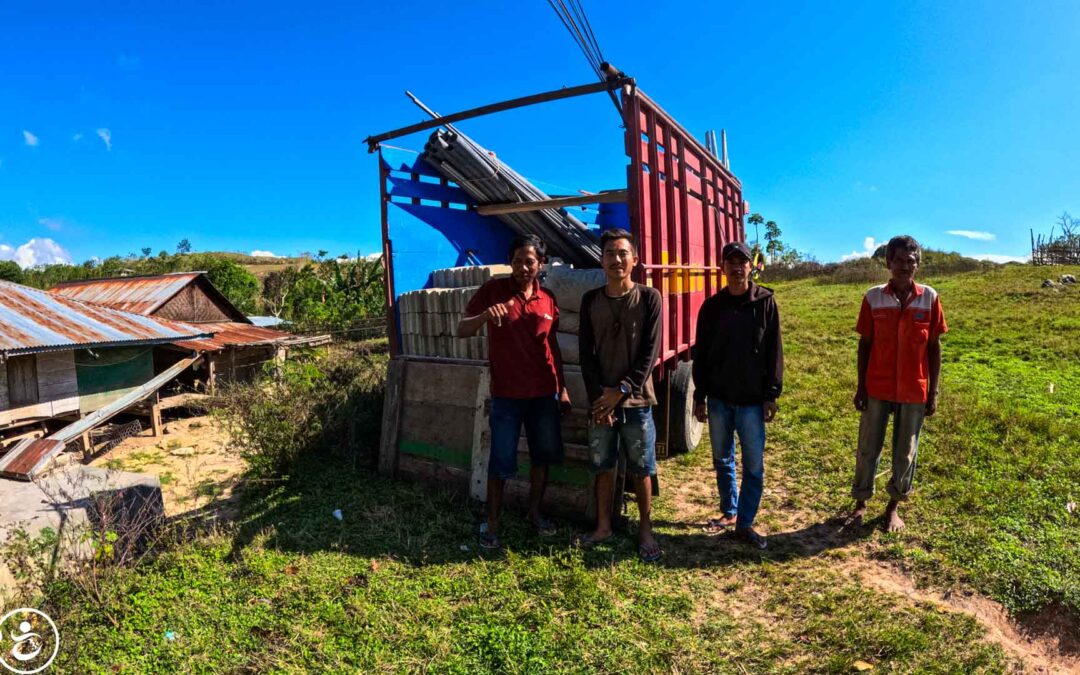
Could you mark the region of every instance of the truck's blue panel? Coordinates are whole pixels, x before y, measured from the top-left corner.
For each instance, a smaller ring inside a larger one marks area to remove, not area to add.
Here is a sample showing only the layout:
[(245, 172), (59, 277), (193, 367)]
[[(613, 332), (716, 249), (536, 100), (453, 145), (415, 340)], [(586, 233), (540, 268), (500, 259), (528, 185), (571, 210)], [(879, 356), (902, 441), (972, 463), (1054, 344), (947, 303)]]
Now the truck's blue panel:
[[(399, 149), (382, 147), (380, 153), (387, 180), (383, 190), (386, 200), (386, 226), (392, 252), (390, 268), (395, 295), (430, 287), (432, 270), (474, 264), (498, 264), (506, 261), (508, 247), (515, 233), (497, 218), (480, 216), (473, 210), (466, 210), (464, 206), (474, 204), (473, 200), (458, 186), (419, 180), (417, 176), (438, 176), (436, 172), (421, 161), (418, 154)], [(394, 320), (400, 332), (400, 318), (395, 316)], [(436, 203), (413, 203), (417, 200)]]
[(441, 176), (436, 170), (420, 160), (417, 152), (386, 146), (381, 146), (379, 150), (381, 160), (384, 166), (389, 170), (441, 178)]
[(497, 264), (506, 262), (508, 248), (515, 233), (495, 218), (479, 216), (475, 211), (391, 202), (387, 214), (392, 245), (393, 282), (396, 294), (429, 287), (431, 270), (474, 264)]
[(600, 204), (598, 215), (595, 221), (601, 230), (616, 229), (616, 228), (630, 230), (631, 224), (629, 209), (627, 203), (611, 203), (609, 204)]
[(392, 174), (388, 179), (388, 192), (391, 197), (414, 198), (442, 202), (470, 204), (474, 203), (463, 190), (455, 186), (415, 181), (410, 178), (398, 177)]

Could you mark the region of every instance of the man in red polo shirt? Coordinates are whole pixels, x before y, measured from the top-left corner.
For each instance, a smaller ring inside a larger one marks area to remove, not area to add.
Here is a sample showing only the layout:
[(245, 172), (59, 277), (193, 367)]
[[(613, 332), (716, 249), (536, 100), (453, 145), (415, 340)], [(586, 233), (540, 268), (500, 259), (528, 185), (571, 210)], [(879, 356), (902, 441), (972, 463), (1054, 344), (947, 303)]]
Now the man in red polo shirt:
[(939, 297), (934, 288), (914, 283), (915, 273), (921, 260), (921, 247), (911, 236), (899, 236), (891, 239), (886, 246), (886, 263), (890, 272), (890, 282), (870, 289), (865, 295), (856, 328), (860, 336), (858, 351), (858, 385), (854, 400), (855, 408), (861, 412), (853, 496), (857, 503), (849, 521), (860, 525), (866, 510), (866, 501), (874, 494), (874, 483), (889, 417), (893, 416), (892, 470), (887, 489), (890, 499), (885, 512), (885, 530), (896, 533), (905, 527), (898, 513), (899, 503), (909, 497), (914, 477), (919, 437), (924, 419), (936, 411), (941, 358), (940, 335), (948, 331)]
[(488, 327), (492, 403), (490, 415), (491, 446), (488, 464), (487, 521), (480, 528), (480, 546), (490, 549), (500, 548), (499, 523), (505, 481), (517, 476), (517, 455), (519, 438), (524, 424), (530, 455), (530, 485), (528, 519), (541, 535), (555, 534), (555, 525), (543, 516), (540, 509), (550, 465), (562, 463), (563, 455), (560, 420), (561, 412), (569, 410), (570, 402), (564, 382), (562, 361), (556, 337), (559, 313), (554, 295), (539, 285), (538, 275), (546, 253), (544, 242), (534, 235), (520, 235), (512, 241), (510, 251), (512, 272), (509, 278), (493, 279), (482, 286), (471, 299), (457, 328), (457, 337), (471, 337), (486, 323)]

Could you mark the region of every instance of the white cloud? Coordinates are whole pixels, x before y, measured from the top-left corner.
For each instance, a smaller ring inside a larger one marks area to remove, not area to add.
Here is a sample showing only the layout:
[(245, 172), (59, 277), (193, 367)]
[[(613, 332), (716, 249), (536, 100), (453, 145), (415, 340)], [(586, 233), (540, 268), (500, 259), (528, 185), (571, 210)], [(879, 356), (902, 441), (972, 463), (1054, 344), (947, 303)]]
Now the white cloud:
[(47, 217), (38, 219), (38, 224), (52, 231), (58, 231), (64, 228), (65, 222), (63, 218), (52, 218)]
[(969, 257), (992, 262), (1002, 264), (1010, 262), (1015, 262), (1026, 263), (1030, 261), (1030, 255), (1022, 256), (1014, 256), (999, 254), (976, 254)]
[(29, 131), (23, 129), (22, 134), (23, 132), (24, 141), (26, 145), (31, 147), (35, 147), (39, 145), (39, 140), (37, 136)]
[(867, 236), (863, 243), (864, 251), (853, 251), (848, 254), (840, 256), (840, 261), (846, 261), (861, 258), (870, 257), (878, 247), (874, 237)]
[(112, 147), (111, 136), (111, 131), (107, 128), (100, 128), (96, 130), (96, 133), (101, 139), (104, 143), (108, 151), (111, 151)]
[(72, 138), (73, 141), (77, 142), (81, 140), (84, 136), (84, 134), (80, 133), (75, 133)]
[(249, 254), (253, 257), (258, 257), (277, 258), (282, 257), (270, 251), (262, 250), (254, 250)]
[(32, 238), (27, 242), (15, 248), (5, 244), (0, 244), (0, 260), (13, 260), (21, 267), (26, 269), (41, 265), (64, 263), (71, 264), (71, 256), (67, 251), (53, 240), (48, 238)]
[(951, 235), (979, 241), (993, 241), (996, 239), (996, 235), (992, 233), (983, 231), (961, 230), (951, 230), (946, 233)]

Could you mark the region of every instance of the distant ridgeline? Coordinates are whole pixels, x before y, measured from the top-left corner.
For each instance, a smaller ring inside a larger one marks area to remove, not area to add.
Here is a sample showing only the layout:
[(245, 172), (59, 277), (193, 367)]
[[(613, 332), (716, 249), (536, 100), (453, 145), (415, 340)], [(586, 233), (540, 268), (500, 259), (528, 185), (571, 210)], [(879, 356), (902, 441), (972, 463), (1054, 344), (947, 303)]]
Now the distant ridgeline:
[[(1080, 264), (1080, 219), (1073, 218), (1067, 212), (1062, 214), (1055, 225), (1047, 236), (1037, 235), (1031, 230), (1032, 256), (1032, 263), (1036, 265), (1059, 265)], [(1055, 237), (1055, 230), (1060, 228), (1060, 234)]]
[[(803, 260), (791, 265), (774, 264), (767, 266), (761, 276), (761, 282), (792, 280), (807, 278), (818, 278), (827, 283), (883, 283), (889, 278), (885, 262), (885, 246), (881, 245), (871, 256), (838, 262), (822, 263), (812, 260)], [(922, 277), (937, 276), (997, 268), (997, 263), (970, 258), (957, 253), (924, 248), (918, 274)]]
[(246, 315), (272, 315), (289, 322), (291, 329), (301, 331), (347, 330), (362, 320), (382, 316), (385, 295), (380, 261), (361, 258), (329, 258), (321, 251), (313, 256), (290, 258), (254, 257), (236, 253), (168, 253), (163, 251), (155, 256), (117, 256), (75, 264), (54, 264), (23, 270), (12, 261), (0, 261), (0, 279), (43, 289), (48, 289), (65, 282), (104, 278), (157, 275), (180, 272), (205, 271), (213, 285)]

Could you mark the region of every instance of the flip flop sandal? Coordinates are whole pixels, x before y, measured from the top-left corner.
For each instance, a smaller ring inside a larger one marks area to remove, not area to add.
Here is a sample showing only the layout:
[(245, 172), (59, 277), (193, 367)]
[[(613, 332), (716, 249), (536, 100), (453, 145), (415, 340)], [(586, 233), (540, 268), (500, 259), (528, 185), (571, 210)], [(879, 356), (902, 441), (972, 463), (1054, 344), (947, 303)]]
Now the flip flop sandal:
[(501, 542), (496, 534), (489, 532), (487, 527), (487, 523), (482, 523), (480, 526), (478, 538), (480, 547), (489, 550), (496, 550), (501, 548)]
[(557, 533), (557, 526), (555, 522), (547, 518), (541, 517), (539, 521), (535, 522), (531, 521), (530, 522), (535, 529), (538, 535), (543, 536), (551, 536)]
[(639, 559), (644, 563), (653, 563), (658, 561), (663, 557), (663, 552), (658, 543), (654, 548), (647, 547), (643, 545), (639, 546)]
[(705, 532), (709, 534), (717, 534), (734, 525), (734, 521), (725, 524), (722, 519), (710, 519), (702, 529)]

